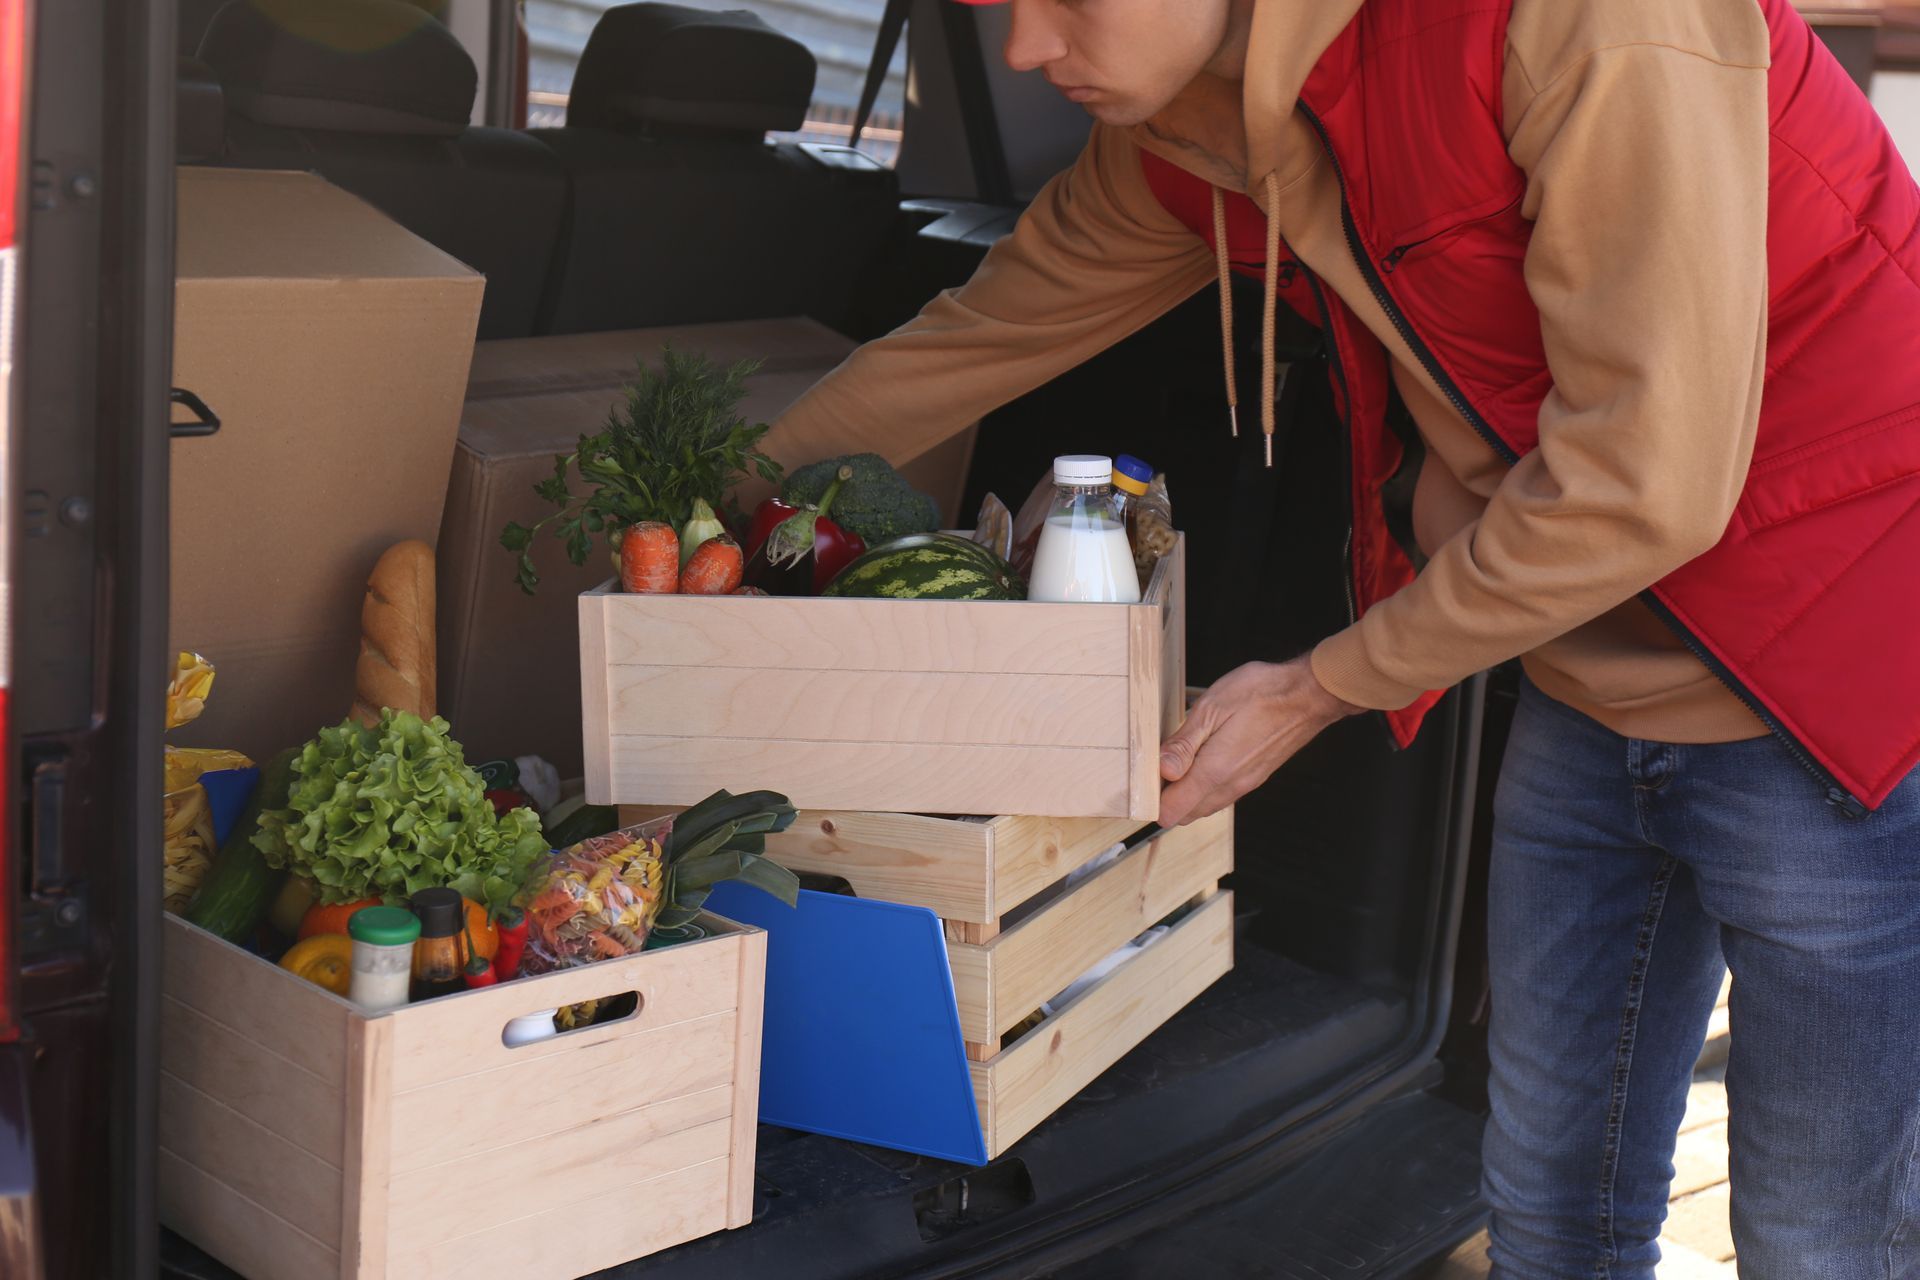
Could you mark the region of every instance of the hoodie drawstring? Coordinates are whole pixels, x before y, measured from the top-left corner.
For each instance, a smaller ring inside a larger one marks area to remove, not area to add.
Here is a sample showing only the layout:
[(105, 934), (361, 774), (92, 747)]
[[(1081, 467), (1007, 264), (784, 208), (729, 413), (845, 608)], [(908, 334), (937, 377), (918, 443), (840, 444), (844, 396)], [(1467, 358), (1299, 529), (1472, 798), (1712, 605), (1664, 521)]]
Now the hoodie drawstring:
[[(1262, 322), (1261, 415), (1266, 467), (1273, 466), (1273, 442), (1276, 429), (1275, 411), (1276, 385), (1276, 337), (1280, 244), (1277, 220), (1267, 217), (1266, 228)], [(1211, 188), (1215, 249), (1220, 306), (1223, 359), (1231, 432), (1238, 437), (1237, 394), (1231, 296), (1231, 266), (1228, 254), (1224, 192), (1216, 186)], [(1277, 207), (1279, 182), (1277, 173), (1269, 173), (1265, 180), (1268, 210)]]

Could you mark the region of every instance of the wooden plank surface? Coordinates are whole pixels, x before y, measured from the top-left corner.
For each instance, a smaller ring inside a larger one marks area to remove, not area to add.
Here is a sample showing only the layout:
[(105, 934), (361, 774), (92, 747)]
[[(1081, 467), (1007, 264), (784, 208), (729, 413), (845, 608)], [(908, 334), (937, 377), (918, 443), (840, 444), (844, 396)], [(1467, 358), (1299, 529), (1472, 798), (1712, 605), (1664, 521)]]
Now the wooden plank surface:
[(1190, 826), (1171, 831), (1138, 846), (985, 945), (950, 944), (949, 951), (963, 1031), (966, 1040), (983, 1044), (1003, 1034), (1117, 948), (1124, 945), (1233, 869), (1232, 809)]
[(330, 1245), (306, 1234), (163, 1145), (157, 1153), (157, 1180), (160, 1220), (251, 1280), (336, 1280), (341, 1271), (338, 1254)]
[(275, 1056), (300, 1064), (322, 1080), (339, 1088), (344, 1078), (347, 1020), (358, 1015), (351, 1004), (170, 914), (163, 919), (162, 994), (233, 1029)]
[(717, 782), (744, 779), (783, 793), (804, 809), (855, 809), (929, 813), (1026, 813), (1044, 815), (1135, 817), (1148, 822), (1157, 811), (1157, 793), (1151, 814), (1135, 814), (1130, 807), (1128, 751), (1121, 746), (1113, 749), (968, 745), (827, 744), (781, 740), (620, 735), (612, 738), (603, 792), (596, 792), (593, 772), (588, 773), (588, 798), (595, 803), (642, 803), (692, 805), (711, 793)]
[(170, 996), (162, 996), (160, 1025), (161, 1071), (216, 1098), (235, 1111), (296, 1146), (338, 1164), (343, 1147), (342, 1092), (339, 1084), (316, 1075), (303, 1063), (280, 1057), (243, 1034)]
[(1138, 818), (1047, 818), (1031, 816), (1003, 816), (990, 823), (992, 846), (992, 912), (988, 920), (999, 918), (1107, 850), (1141, 831), (1143, 823)]
[(280, 1137), (174, 1077), (162, 1073), (159, 1084), (159, 1143), (166, 1151), (200, 1169), (281, 1222), (318, 1241), (332, 1243), (341, 1239), (343, 1180), (340, 1167)]
[(1232, 895), (1224, 892), (1192, 914), (1171, 932), (1085, 992), (1071, 1004), (987, 1063), (970, 1064), (990, 1157), (999, 1155), (1232, 968), (1233, 926)]
[(1165, 647), (1165, 609), (1142, 605), (1130, 608), (1130, 660), (1128, 733), (1129, 767), (1129, 813), (1150, 820), (1157, 817), (1161, 787), (1159, 760), (1163, 695), (1162, 676)]
[[(391, 1186), (392, 1249), (396, 1257), (428, 1244), (468, 1235), (478, 1223), (563, 1212), (599, 1186), (672, 1173), (727, 1157), (731, 1120), (723, 1110), (717, 1119), (689, 1126), (683, 1123), (690, 1099), (600, 1118), (481, 1156), (396, 1176)], [(635, 1201), (630, 1212), (642, 1217), (649, 1211), (644, 1201)], [(417, 1275), (396, 1265), (391, 1272), (396, 1278)]]
[(392, 1111), (393, 1019), (356, 1017), (349, 1024), (348, 1047), (349, 1080), (344, 1099), (343, 1202), (340, 1241), (341, 1280), (384, 1280), (390, 1233), (389, 1184), (394, 1152), (392, 1140)]
[(739, 955), (739, 990), (737, 998), (737, 1030), (734, 1044), (732, 1114), (728, 1156), (730, 1168), (727, 1198), (727, 1225), (731, 1228), (744, 1226), (752, 1221), (756, 1167), (758, 1110), (764, 1019), (764, 1002), (767, 938), (763, 932), (743, 937)]
[[(567, 1131), (595, 1117), (611, 1117), (643, 1107), (696, 1096), (703, 1100), (685, 1116), (686, 1125), (701, 1124), (728, 1113), (736, 1056), (737, 1013), (729, 1009), (700, 1018), (579, 1044), (563, 1053), (528, 1058), (404, 1091), (394, 1098), (392, 1126), (396, 1175), (501, 1151), (548, 1134)], [(563, 1048), (581, 1032), (547, 1041)], [(447, 1124), (448, 1116), (460, 1116), (459, 1124)]]
[(583, 756), (583, 775), (589, 796), (608, 794), (608, 748), (611, 715), (610, 672), (608, 661), (606, 596), (588, 593), (578, 599)]
[[(576, 1055), (605, 1042), (730, 1011), (736, 994), (739, 935), (725, 934), (682, 945), (443, 997), (382, 1015), (394, 1021), (394, 1089), (403, 1094), (427, 1085), (557, 1055), (568, 1055), (571, 1063), (584, 1060)], [(547, 1008), (619, 995), (638, 990), (642, 1005), (633, 1017), (508, 1049), (500, 1039), (507, 1023), (515, 1017)]]
[(474, 1216), (468, 1220), (469, 1233), (433, 1243), (396, 1238), (389, 1269), (394, 1276), (510, 1276), (520, 1280), (570, 1280), (725, 1228), (729, 1160), (723, 1156), (692, 1168), (663, 1173), (648, 1169), (643, 1159), (632, 1160), (615, 1175), (578, 1187), (565, 1208), (503, 1218)]
[(655, 733), (677, 737), (764, 738), (806, 742), (994, 744), (1110, 748), (1127, 745), (1129, 683), (1124, 677), (944, 672), (868, 672), (636, 665), (613, 667), (608, 674), (611, 732), (617, 735)]
[(1080, 604), (743, 597), (653, 596), (610, 593), (582, 595), (583, 634), (589, 608), (605, 616), (608, 664), (840, 671), (969, 672), (1124, 676), (1128, 673), (1127, 616), (1123, 609), (1099, 609)]

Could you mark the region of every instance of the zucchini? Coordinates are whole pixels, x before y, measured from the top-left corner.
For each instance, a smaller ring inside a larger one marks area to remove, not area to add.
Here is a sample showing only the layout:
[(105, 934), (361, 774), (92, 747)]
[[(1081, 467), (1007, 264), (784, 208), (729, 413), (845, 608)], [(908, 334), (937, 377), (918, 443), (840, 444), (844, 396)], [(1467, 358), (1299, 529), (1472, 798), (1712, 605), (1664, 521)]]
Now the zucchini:
[(237, 945), (248, 941), (261, 923), (280, 888), (283, 873), (270, 867), (252, 843), (262, 812), (286, 807), (292, 779), (292, 766), (300, 751), (291, 748), (273, 757), (262, 770), (250, 802), (217, 853), (184, 917), (190, 922)]

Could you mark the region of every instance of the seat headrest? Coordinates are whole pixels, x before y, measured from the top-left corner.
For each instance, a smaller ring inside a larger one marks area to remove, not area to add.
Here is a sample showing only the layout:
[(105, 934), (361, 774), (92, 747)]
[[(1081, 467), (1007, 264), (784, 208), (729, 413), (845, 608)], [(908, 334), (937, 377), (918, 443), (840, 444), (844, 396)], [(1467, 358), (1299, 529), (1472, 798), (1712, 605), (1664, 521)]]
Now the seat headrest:
[(567, 113), (567, 126), (648, 132), (758, 135), (800, 128), (812, 97), (816, 62), (806, 47), (744, 10), (712, 12), (663, 3), (634, 3), (605, 10), (592, 32), (575, 72)]
[(198, 57), (219, 74), (230, 111), (270, 126), (363, 133), (449, 136), (457, 134), (469, 124), (477, 87), (477, 72), (471, 57), (449, 30), (428, 12), (432, 0), (419, 5), (399, 0), (233, 0), (216, 14), (201, 44)]

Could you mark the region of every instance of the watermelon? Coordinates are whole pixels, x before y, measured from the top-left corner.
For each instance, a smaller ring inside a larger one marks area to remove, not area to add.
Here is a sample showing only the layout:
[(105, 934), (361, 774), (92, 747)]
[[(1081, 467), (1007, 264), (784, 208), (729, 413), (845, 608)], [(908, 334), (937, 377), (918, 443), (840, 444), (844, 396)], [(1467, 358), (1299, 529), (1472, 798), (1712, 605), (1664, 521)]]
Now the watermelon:
[(874, 547), (848, 565), (821, 594), (828, 597), (971, 600), (1024, 600), (1025, 588), (1011, 565), (987, 547), (948, 533), (923, 533), (904, 536)]

